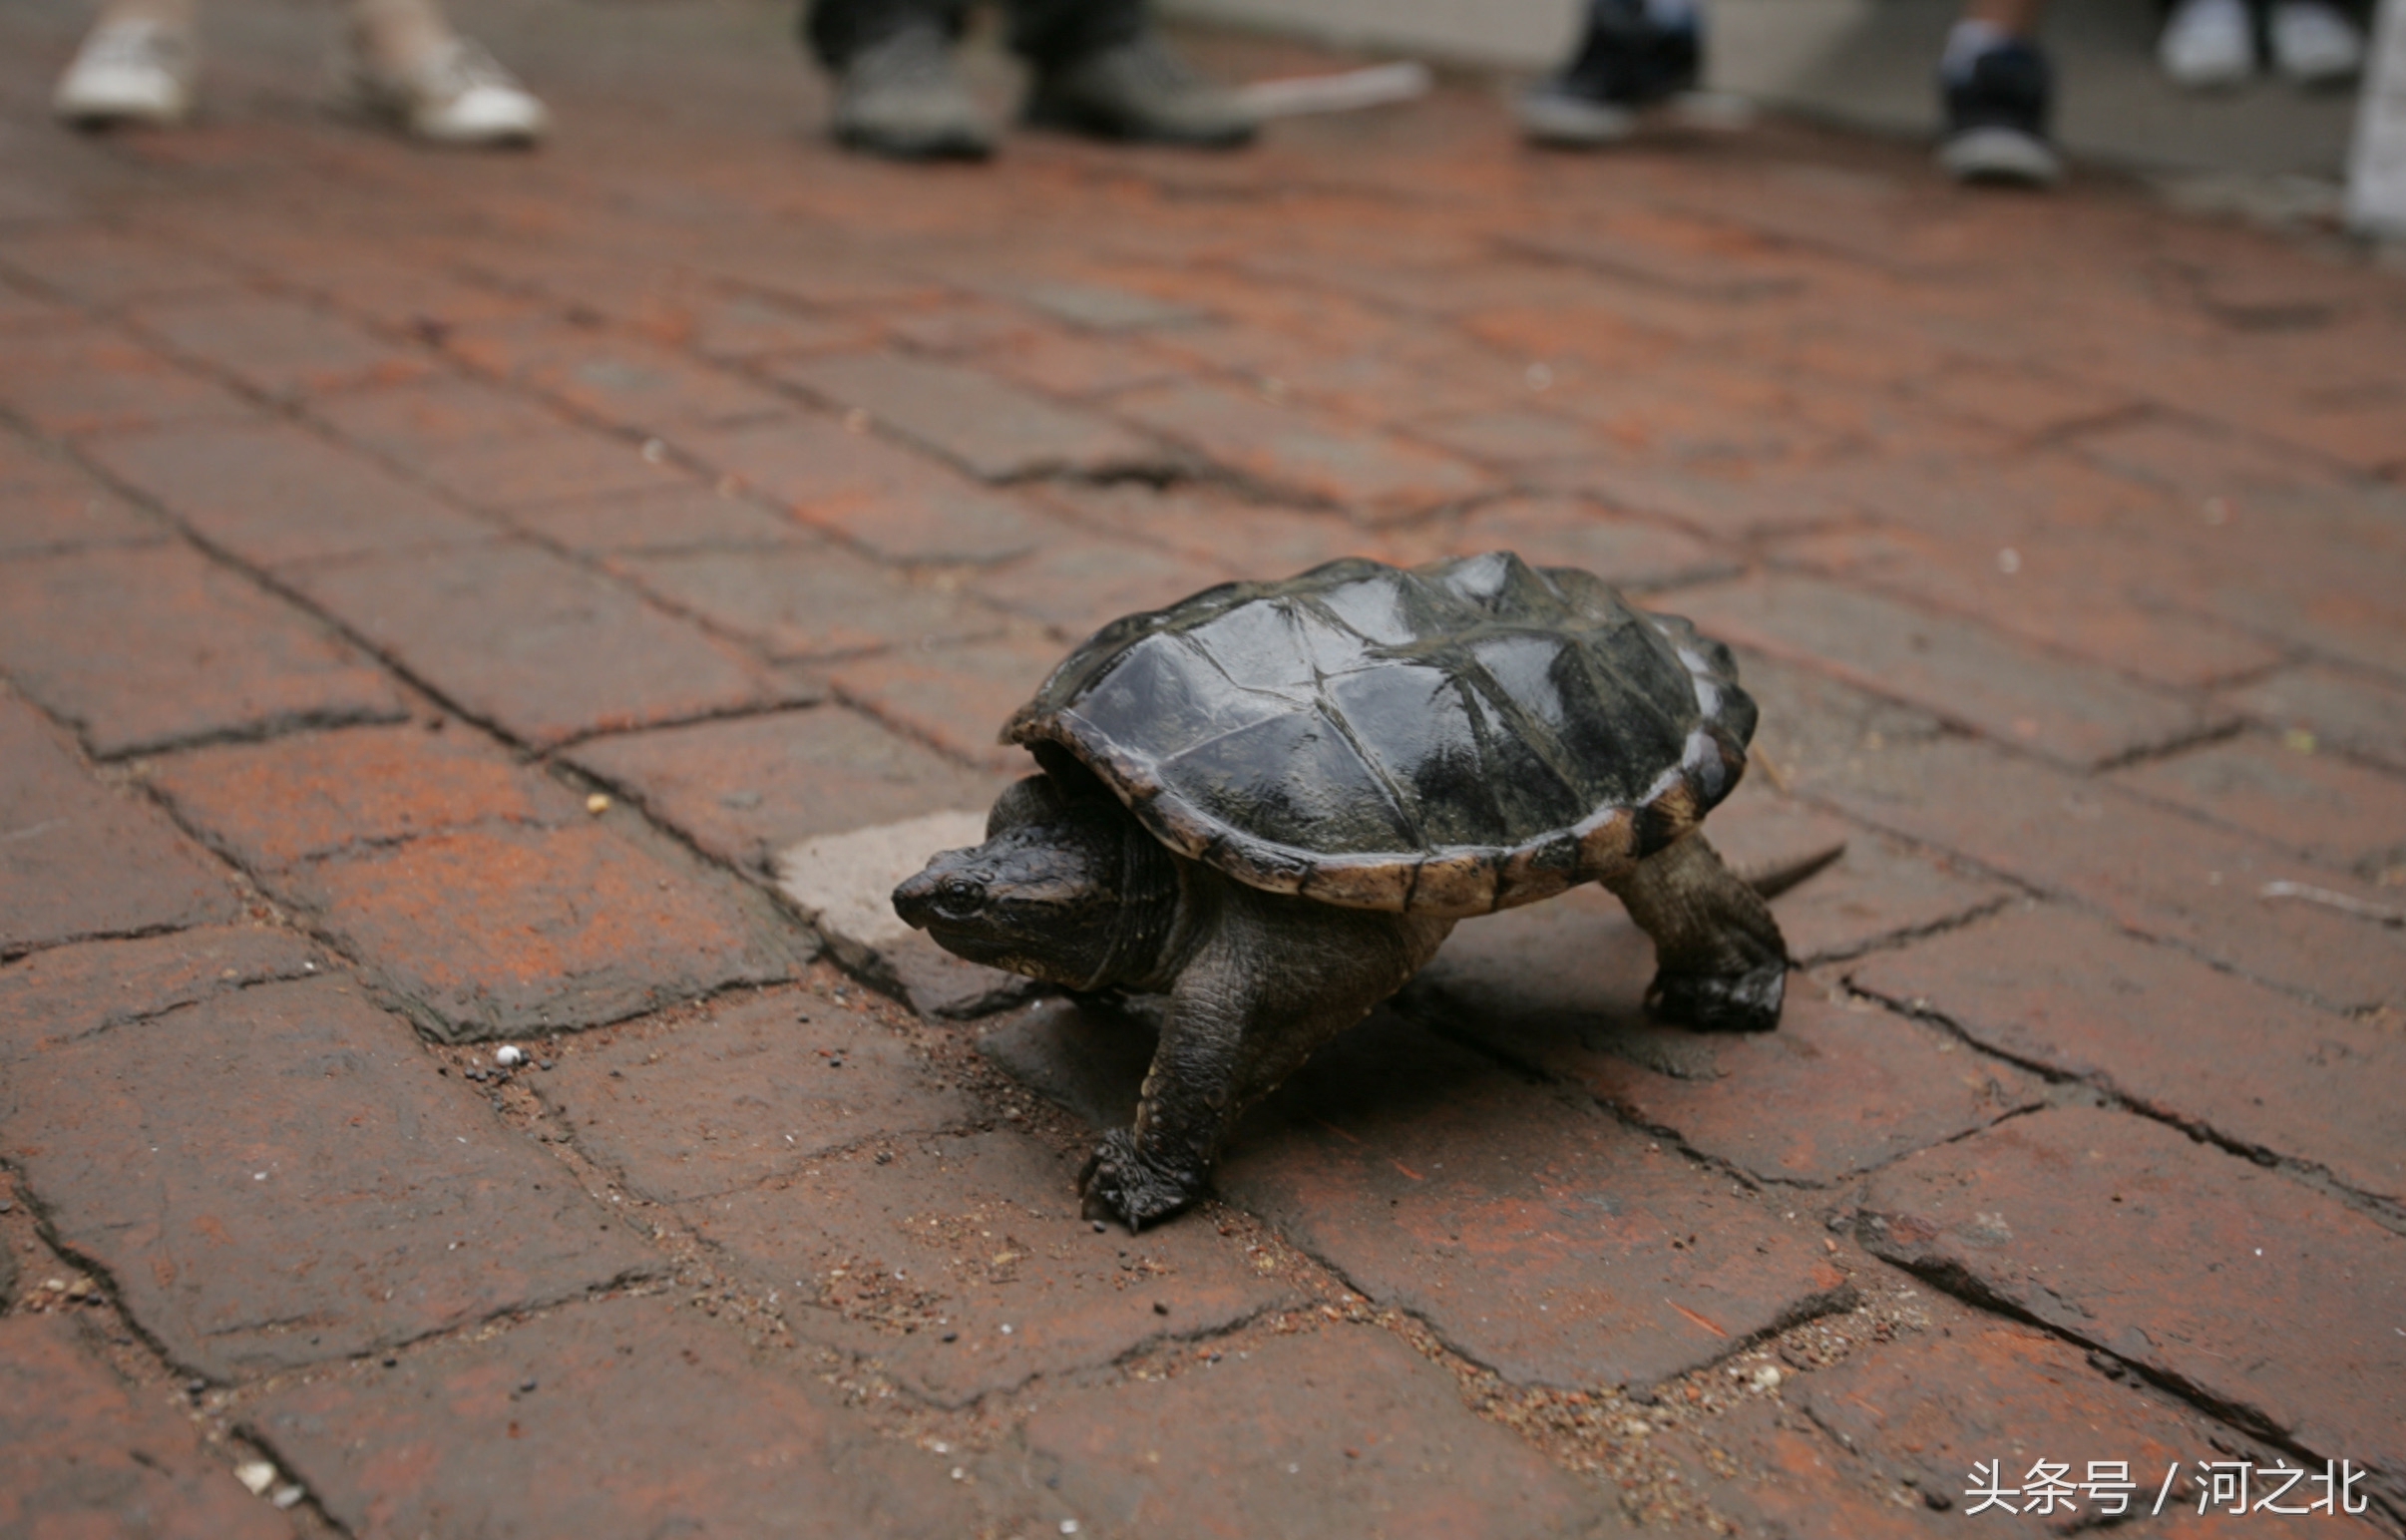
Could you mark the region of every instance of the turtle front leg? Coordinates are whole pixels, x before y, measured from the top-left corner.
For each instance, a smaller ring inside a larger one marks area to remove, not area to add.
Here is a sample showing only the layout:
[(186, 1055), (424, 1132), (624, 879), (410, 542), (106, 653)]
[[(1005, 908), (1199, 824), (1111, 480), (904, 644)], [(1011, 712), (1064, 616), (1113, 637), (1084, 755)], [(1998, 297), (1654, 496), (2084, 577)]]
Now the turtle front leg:
[(1625, 878), (1609, 885), (1635, 921), (1656, 943), (1659, 969), (1646, 995), (1650, 1011), (1667, 1022), (1711, 1030), (1771, 1031), (1779, 1024), (1789, 959), (1785, 941), (1767, 904), (1754, 889), (1730, 872), (1701, 834), (1691, 833), (1636, 865)]
[(1170, 989), (1170, 1015), (1143, 1086), (1135, 1125), (1106, 1134), (1080, 1176), (1084, 1211), (1090, 1219), (1119, 1221), (1135, 1232), (1201, 1199), (1227, 1134), (1242, 1111), (1284, 1081), (1315, 1049), (1355, 1023), (1398, 988), (1431, 957), (1452, 923), (1349, 910), (1257, 892), (1214, 877), (1221, 888), (1217, 926), (1195, 951)]

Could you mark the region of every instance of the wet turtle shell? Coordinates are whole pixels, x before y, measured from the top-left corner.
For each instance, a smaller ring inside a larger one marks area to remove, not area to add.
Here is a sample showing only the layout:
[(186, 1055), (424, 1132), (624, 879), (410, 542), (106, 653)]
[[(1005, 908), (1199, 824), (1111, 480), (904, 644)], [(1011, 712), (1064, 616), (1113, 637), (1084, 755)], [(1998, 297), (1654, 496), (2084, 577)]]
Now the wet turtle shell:
[(1688, 831), (1739, 782), (1757, 713), (1725, 645), (1700, 637), (1688, 620), (1634, 610), (1603, 580), (1573, 568), (1534, 569), (1507, 552), (1402, 570), (1358, 558), (1329, 564), (1284, 581), (1227, 583), (1109, 624), (1068, 656), (1002, 732), (1058, 770), (1061, 750), (1094, 772), (1166, 846), (1252, 886), (1351, 907), (1455, 919), (1516, 906), (1619, 872)]

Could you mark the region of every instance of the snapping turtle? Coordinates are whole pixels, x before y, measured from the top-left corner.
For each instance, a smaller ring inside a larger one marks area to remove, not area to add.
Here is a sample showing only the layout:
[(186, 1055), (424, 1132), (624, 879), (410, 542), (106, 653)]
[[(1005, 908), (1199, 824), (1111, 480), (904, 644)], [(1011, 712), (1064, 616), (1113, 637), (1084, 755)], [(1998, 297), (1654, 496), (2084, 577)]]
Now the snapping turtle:
[(1727, 649), (1679, 618), (1634, 611), (1599, 578), (1494, 552), (1405, 571), (1353, 558), (1280, 582), (1232, 582), (1109, 624), (1069, 655), (1003, 729), (1002, 741), (1029, 746), (1041, 770), (998, 798), (982, 847), (941, 853), (893, 894), (897, 913), (956, 955), (1081, 991), (1167, 992), (1170, 1007), (1133, 1128), (1107, 1134), (1080, 1177), (1086, 1213), (1139, 1228), (1197, 1200), (1234, 1117), (1425, 964), (1457, 920), (1531, 902), (1591, 880), (1607, 886), (1656, 943), (1659, 968), (1646, 999), (1658, 1018), (1705, 1028), (1760, 1030), (1778, 1025), (1788, 956), (1763, 897), (1723, 866), (1696, 826), (1738, 784), (1757, 713)]

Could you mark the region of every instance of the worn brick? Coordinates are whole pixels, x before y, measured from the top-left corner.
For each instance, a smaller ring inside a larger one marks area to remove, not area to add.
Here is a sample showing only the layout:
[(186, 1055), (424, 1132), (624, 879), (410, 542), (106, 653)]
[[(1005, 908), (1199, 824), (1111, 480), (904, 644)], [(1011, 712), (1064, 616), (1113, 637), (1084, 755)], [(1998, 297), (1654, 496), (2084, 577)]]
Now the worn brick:
[(1651, 1445), (1685, 1468), (1684, 1490), (1702, 1495), (1722, 1522), (1736, 1532), (1790, 1540), (1837, 1532), (1856, 1540), (1913, 1540), (1964, 1533), (1960, 1512), (1929, 1513), (1912, 1493), (1884, 1481), (1804, 1415), (1768, 1398), (1749, 1400), (1694, 1434), (1654, 1438)]
[(881, 1438), (843, 1414), (812, 1381), (751, 1360), (730, 1337), (682, 1320), (661, 1300), (627, 1298), (563, 1310), (502, 1333), (452, 1340), (408, 1354), (393, 1368), (367, 1365), (276, 1388), (252, 1413), (254, 1425), (334, 1519), (355, 1536), (392, 1537), (428, 1534), (767, 1534), (847, 1540), (971, 1532), (981, 1521), (959, 1484), (945, 1480), (942, 1461)]
[(992, 563), (1033, 550), (1054, 528), (1021, 505), (982, 488), (911, 452), (826, 418), (797, 416), (738, 428), (678, 431), (676, 444), (714, 470), (731, 475), (804, 521), (891, 562)]
[(12, 442), (0, 437), (0, 560), (104, 546), (156, 545), (167, 538), (167, 528), (94, 479), (62, 463), (15, 454)]
[(685, 349), (708, 359), (737, 361), (773, 355), (781, 357), (853, 349), (873, 344), (878, 337), (874, 324), (863, 318), (844, 314), (805, 313), (754, 294), (703, 292), (676, 296), (658, 296), (623, 308), (621, 319), (628, 328), (666, 347)]
[(1577, 460), (1593, 455), (1598, 447), (1595, 429), (1567, 418), (1520, 407), (1509, 407), (1429, 420), (1411, 425), (1412, 436), (1475, 461), (1509, 469), (1535, 463)]
[(2406, 942), (2382, 927), (2303, 901), (2267, 902), (2259, 892), (2266, 881), (2300, 879), (2377, 903), (2380, 897), (2338, 876), (2313, 870), (2277, 846), (2212, 827), (2142, 801), (2110, 783), (2079, 778), (1966, 741), (1941, 739), (1887, 752), (1815, 790), (1875, 825), (1936, 845), (2039, 889), (2096, 909), (2126, 929), (2176, 943), (2259, 979), (2348, 1008), (2397, 999), (2406, 988)]
[(523, 825), (559, 825), (585, 816), (567, 789), (528, 769), (470, 731), (440, 732), (410, 724), (290, 736), (262, 743), (205, 748), (156, 762), (147, 776), (184, 821), (252, 872), (278, 869), (354, 847), (384, 845), (485, 821)]
[[(1169, 1225), (1134, 1239), (1117, 1230), (1097, 1234), (1077, 1215), (1077, 1159), (1057, 1154), (1013, 1131), (898, 1139), (823, 1157), (796, 1176), (754, 1190), (688, 1203), (681, 1210), (703, 1237), (791, 1295), (786, 1322), (800, 1335), (869, 1355), (916, 1393), (955, 1406), (1042, 1375), (1103, 1366), (1155, 1341), (1214, 1333), (1291, 1299), (1288, 1289), (1247, 1264), (1240, 1242), (1202, 1224)], [(1174, 1307), (1167, 1317), (1153, 1311), (1157, 1301)]]
[(611, 565), (671, 606), (782, 660), (847, 656), (894, 646), (926, 646), (958, 642), (1003, 628), (1003, 616), (962, 595), (957, 586), (911, 581), (824, 539), (796, 532), (794, 540), (767, 550), (689, 552), (622, 556)]
[(176, 1362), (216, 1378), (239, 1378), (370, 1351), (584, 1292), (650, 1269), (650, 1254), (592, 1204), (558, 1165), (496, 1123), (465, 1086), (438, 1078), (404, 1022), (369, 1007), (356, 984), (332, 976), (251, 987), (54, 1050), (15, 1068), (0, 1098), (0, 1139), (42, 1201), (61, 1244), (105, 1267), (129, 1312)]
[(0, 1533), (28, 1537), (107, 1535), (133, 1540), (271, 1540), (292, 1534), (291, 1524), (261, 1500), (250, 1496), (216, 1458), (204, 1452), (190, 1420), (160, 1389), (132, 1390), (82, 1348), (76, 1327), (60, 1316), (28, 1316), (0, 1323)]
[(665, 1203), (736, 1191), (793, 1174), (833, 1151), (874, 1138), (906, 1138), (976, 1121), (981, 1113), (957, 1092), (942, 1086), (893, 1029), (813, 994), (775, 991), (719, 1002), (668, 1030), (633, 1027), (599, 1049), (573, 1044), (537, 1087), (584, 1153), (620, 1175), (630, 1188)]
[(1677, 592), (1662, 599), (1662, 607), (1690, 616), (1706, 633), (1827, 668), (1863, 688), (1888, 694), (2003, 741), (2019, 743), (2065, 763), (2086, 767), (2197, 734), (2212, 721), (2183, 698), (2122, 681), (2011, 640), (1979, 624), (1902, 604), (1864, 590), (1798, 577), (1772, 577)]
[(2377, 677), (2324, 665), (2309, 665), (2279, 673), (2232, 693), (2226, 698), (2258, 721), (2278, 729), (2304, 729), (2313, 732), (2319, 741), (2398, 771), (2406, 771), (2406, 687)]
[(651, 606), (603, 577), (532, 546), (506, 545), (405, 555), (307, 571), (294, 578), (308, 595), (467, 713), (529, 744), (548, 747), (579, 736), (770, 703), (795, 693), (690, 623)]
[(2406, 1461), (2394, 1390), (2406, 1368), (2406, 1342), (2393, 1325), (2406, 1303), (2406, 1241), (2333, 1199), (2147, 1119), (2111, 1110), (2064, 1107), (2002, 1124), (1970, 1139), (1919, 1154), (1871, 1179), (1861, 1219), (1866, 1243), (1886, 1258), (2024, 1314), (2057, 1332), (2122, 1358), (2316, 1457), (2351, 1458), (2394, 1506), (2406, 1493)]
[(785, 406), (775, 392), (639, 339), (544, 320), (463, 329), (445, 342), (451, 351), (487, 373), (528, 386), (597, 419), (630, 431), (661, 434), (680, 425), (726, 422), (779, 413)]
[(1141, 1085), (1158, 1046), (1160, 1000), (1104, 1002), (1051, 996), (1037, 999), (998, 1016), (978, 1039), (979, 1050), (1023, 1083), (1099, 1131), (1130, 1126), (1135, 1118)]
[(1332, 1327), (1314, 1334), (1270, 1339), (1241, 1356), (1067, 1394), (1042, 1406), (1020, 1432), (1029, 1458), (1100, 1537), (1175, 1533), (1218, 1537), (1353, 1533), (1390, 1537), (1585, 1535), (1597, 1532), (1596, 1500), (1525, 1444), (1471, 1414), (1445, 1372), (1377, 1328)]
[(438, 1038), (461, 1041), (608, 1021), (736, 984), (784, 979), (808, 948), (753, 903), (591, 824), (552, 830), (486, 825), (457, 829), (293, 872), (278, 883), (351, 955), (368, 962)]
[(80, 329), (68, 332), (14, 336), (0, 356), (0, 406), (43, 433), (66, 436), (100, 429), (185, 421), (237, 422), (255, 417), (253, 409), (230, 391), (200, 375), (171, 364), (115, 332)]
[(1054, 332), (1039, 332), (1012, 338), (975, 357), (980, 367), (1054, 396), (1077, 399), (1094, 397), (1171, 380), (1181, 372), (1177, 361), (1133, 339)]
[(1002, 773), (1022, 773), (1031, 765), (1023, 750), (1000, 746), (995, 739), (1010, 712), (1032, 695), (1059, 659), (1061, 648), (1054, 641), (1014, 633), (969, 645), (887, 653), (836, 663), (827, 670), (832, 687), (849, 702), (967, 762)]
[(504, 516), (512, 526), (546, 542), (586, 556), (700, 550), (753, 549), (797, 542), (803, 535), (793, 523), (743, 498), (686, 481), (653, 490), (513, 505)]
[(222, 734), (259, 732), (303, 724), (388, 719), (403, 714), (403, 700), (388, 679), (296, 610), (184, 546), (131, 551), (96, 551), (13, 563), (0, 572), (0, 660), (23, 692), (76, 725), (95, 754), (113, 756)]
[(1740, 680), (1757, 702), (1760, 712), (1756, 735), (1748, 749), (1758, 777), (1785, 785), (1825, 785), (1859, 780), (1892, 749), (1940, 737), (1945, 729), (1934, 716), (1847, 684), (1819, 670), (1739, 648)]
[(2325, 864), (2349, 869), (2377, 882), (2383, 870), (2406, 864), (2406, 782), (2317, 750), (2309, 741), (2285, 744), (2261, 737), (2247, 736), (2215, 742), (2177, 756), (2140, 763), (2114, 772), (2113, 781), (2143, 796), (2175, 805), (2220, 824), (2257, 834)]
[(1513, 1380), (1569, 1386), (1652, 1383), (1719, 1358), (1735, 1343), (1842, 1300), (1847, 1287), (1806, 1228), (1775, 1219), (1729, 1184), (1591, 1107), (1576, 1106), (1383, 1012), (1319, 1054), (1233, 1141), (1219, 1176), (1223, 1193), (1264, 1217), (1378, 1303), (1411, 1312), (1455, 1350)]
[(305, 976), (319, 970), (321, 955), (306, 939), (292, 932), (262, 927), (207, 927), (153, 937), (74, 944), (36, 953), (0, 969), (0, 1062), (29, 1057), (45, 1049), (257, 982)]
[(1259, 484), (1337, 506), (1375, 523), (1405, 518), (1495, 490), (1492, 478), (1451, 457), (1373, 432), (1350, 428), (1213, 385), (1191, 382), (1128, 393), (1113, 400), (1113, 411), (1193, 449), (1239, 476)]
[(497, 529), (450, 506), (424, 489), (287, 421), (237, 425), (189, 426), (87, 439), (82, 449), (100, 468), (164, 509), (205, 543), (250, 564), (272, 568), (321, 559), (491, 541)]
[(772, 376), (840, 409), (865, 411), (882, 428), (942, 456), (984, 481), (1001, 482), (1055, 475), (1109, 476), (1139, 473), (1161, 474), (1175, 468), (1173, 455), (1122, 426), (1083, 410), (1062, 405), (977, 369), (884, 353), (818, 358), (771, 366)]
[(884, 824), (946, 808), (975, 808), (989, 805), (1003, 783), (998, 777), (964, 768), (848, 709), (829, 706), (590, 740), (569, 751), (571, 762), (634, 798), (651, 817), (677, 830), (707, 854), (754, 873), (765, 873), (774, 854), (806, 838)]
[(238, 275), (221, 263), (182, 242), (128, 235), (104, 229), (58, 222), (46, 228), (13, 233), (1, 266), (48, 289), (92, 305), (111, 306), (142, 298), (232, 287)]
[(346, 437), (475, 507), (495, 509), (688, 488), (691, 480), (660, 455), (608, 433), (573, 424), (533, 401), (482, 382), (445, 377), (389, 390), (356, 393), (312, 403), (311, 411)]
[(1188, 555), (1164, 552), (1152, 547), (1098, 537), (1055, 545), (1035, 555), (977, 576), (971, 580), (975, 591), (1006, 609), (1040, 620), (1065, 637), (1082, 638), (1109, 621), (1129, 613), (1165, 607), (1199, 590), (1244, 574)]
[(230, 918), (237, 908), (234, 895), (204, 856), (153, 808), (97, 784), (36, 714), (20, 702), (0, 696), (0, 955), (82, 938), (133, 934), (206, 924)]
[(1159, 489), (1138, 482), (1100, 486), (1065, 485), (1046, 489), (1045, 497), (1083, 525), (1176, 551), (1223, 569), (1259, 578), (1284, 577), (1348, 556), (1406, 562), (1419, 553), (1397, 532), (1374, 531), (1323, 511), (1305, 511), (1250, 502), (1223, 488), (1189, 482)]
[(2027, 438), (2051, 437), (2079, 429), (2082, 424), (2115, 420), (2138, 405), (2134, 396), (2113, 387), (2022, 366), (1957, 361), (1912, 383), (1913, 394), (1923, 404), (1940, 411), (1964, 416)]
[(290, 398), (411, 379), (431, 371), (433, 360), (423, 352), (399, 350), (334, 315), (290, 298), (252, 293), (195, 295), (143, 304), (131, 313), (132, 324), (163, 341), (170, 352), (225, 374), (251, 390), (270, 397)]
[(1450, 543), (1456, 551), (1513, 550), (1533, 564), (1574, 567), (1589, 571), (1626, 589), (1651, 589), (1727, 576), (1737, 564), (1690, 536), (1609, 513), (1583, 500), (1553, 497), (1513, 498), (1482, 507), (1463, 519)]
[(1118, 285), (1090, 280), (1034, 278), (1020, 281), (1004, 280), (993, 285), (1006, 297), (1065, 324), (1090, 332), (1121, 333), (1171, 329), (1194, 325), (1206, 318), (1201, 310)]
[(2406, 1197), (2406, 1114), (2393, 1090), (2406, 1068), (2406, 1047), (2371, 1023), (2317, 1010), (2273, 991), (2228, 976), (2172, 949), (2147, 943), (2061, 911), (2034, 909), (1857, 963), (1850, 975), (1857, 986), (1905, 1008), (1939, 1016), (1976, 1043), (2056, 1075), (2082, 1077), (2146, 1109), (2233, 1144), (2319, 1167), (2350, 1188), (2395, 1201)]
[(1732, 870), (1750, 878), (1779, 872), (1833, 848), (1843, 847), (1838, 859), (1775, 901), (1776, 914), (1795, 961), (1807, 966), (1873, 950), (1912, 936), (1949, 927), (2002, 903), (2009, 892), (1998, 884), (1773, 792), (1757, 766), (1759, 776), (1713, 814), (1707, 833)]

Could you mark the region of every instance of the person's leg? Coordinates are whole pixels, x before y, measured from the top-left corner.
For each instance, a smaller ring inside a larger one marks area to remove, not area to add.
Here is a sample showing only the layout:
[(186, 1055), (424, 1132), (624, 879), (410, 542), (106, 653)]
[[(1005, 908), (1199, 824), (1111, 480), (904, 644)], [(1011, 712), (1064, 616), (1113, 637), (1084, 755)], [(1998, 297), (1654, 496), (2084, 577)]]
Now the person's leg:
[(1563, 68), (1520, 98), (1515, 113), (1525, 136), (1534, 143), (1564, 148), (1592, 148), (1623, 140), (1635, 129), (1638, 110), (1695, 88), (1702, 72), (1704, 16), (1696, 0), (1589, 0), (1581, 41)]
[(2354, 77), (2364, 67), (2365, 35), (2352, 19), (2329, 0), (2274, 0), (2267, 21), (2267, 38), (2274, 67), (2292, 83), (2308, 87), (2334, 85)]
[(60, 118), (93, 129), (128, 122), (163, 127), (183, 121), (194, 105), (199, 63), (194, 0), (109, 0), (54, 90), (53, 107)]
[(478, 44), (456, 33), (436, 0), (353, 0), (350, 30), (353, 83), (367, 105), (394, 118), (417, 137), (439, 143), (462, 145), (524, 145), (539, 139), (548, 127), (548, 114), (539, 100)]
[(1100, 138), (1201, 148), (1234, 148), (1252, 140), (1257, 122), (1232, 95), (1204, 80), (1170, 50), (1155, 28), (1144, 0), (1013, 0), (1013, 45), (1037, 72), (1025, 114), (1028, 123)]
[(836, 77), (837, 95), (831, 124), (835, 139), (851, 148), (900, 160), (981, 159), (994, 153), (995, 132), (955, 69), (951, 46), (962, 30), (967, 0), (806, 0), (801, 29), (806, 48)]
[(2167, 16), (2158, 38), (2158, 61), (2165, 75), (2176, 84), (2196, 91), (2237, 85), (2248, 79), (2256, 68), (2254, 31), (2246, 0), (2181, 0)]
[(1938, 71), (1946, 128), (1939, 151), (1940, 164), (1959, 181), (2031, 187), (2049, 186), (2061, 179), (2062, 168), (2047, 135), (2053, 96), (2052, 71), (2034, 39), (2046, 8), (2046, 0), (1969, 0), (1950, 32)]

